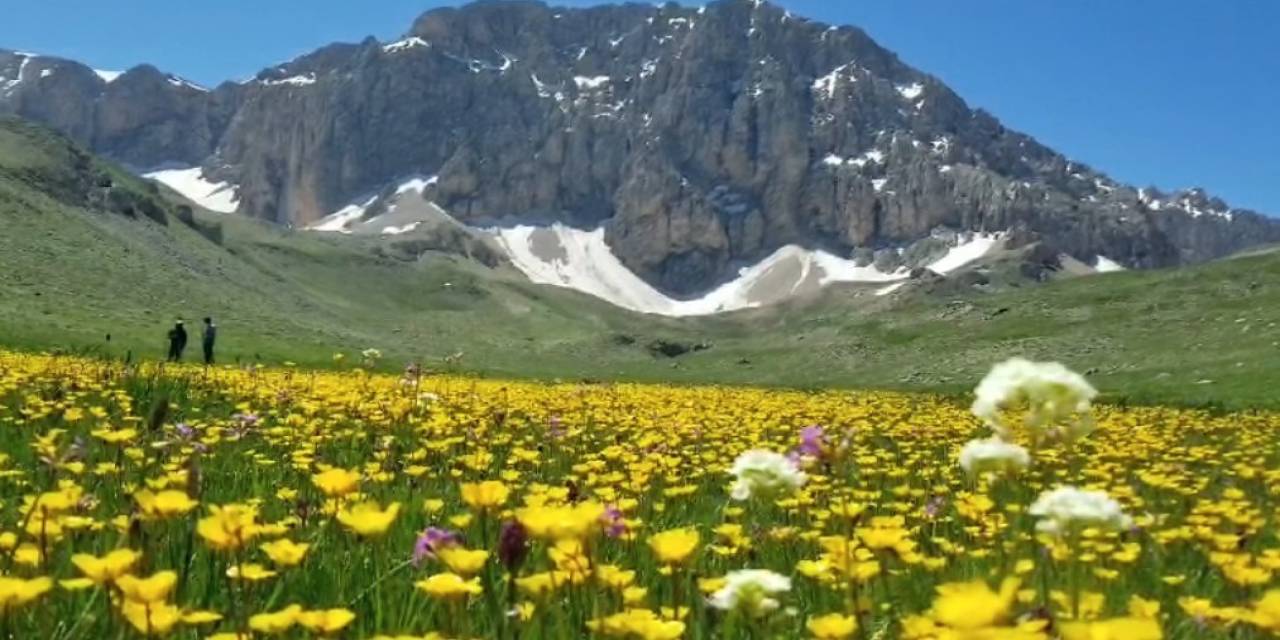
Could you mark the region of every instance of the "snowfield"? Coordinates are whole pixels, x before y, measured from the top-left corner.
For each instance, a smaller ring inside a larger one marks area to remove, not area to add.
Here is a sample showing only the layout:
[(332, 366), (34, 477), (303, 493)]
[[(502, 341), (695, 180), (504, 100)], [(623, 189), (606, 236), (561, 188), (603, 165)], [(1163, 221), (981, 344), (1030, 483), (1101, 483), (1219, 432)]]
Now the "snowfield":
[[(887, 273), (826, 252), (792, 245), (784, 247), (755, 265), (741, 269), (738, 277), (695, 299), (683, 300), (670, 297), (656, 289), (628, 269), (606, 244), (604, 228), (586, 231), (555, 223), (550, 226), (520, 226), (487, 230), (516, 267), (533, 282), (574, 289), (630, 310), (668, 316), (700, 316), (771, 305), (802, 295), (815, 293), (833, 283), (883, 283), (891, 285), (880, 290), (883, 295), (899, 288), (910, 275), (906, 268)], [(998, 234), (976, 234), (972, 239), (953, 248), (942, 258), (929, 265), (932, 270), (946, 274), (985, 255), (1001, 240)]]
[(206, 180), (200, 167), (164, 169), (141, 174), (146, 178), (161, 182), (202, 207), (211, 211), (222, 213), (234, 213), (238, 208), (237, 185), (225, 182), (217, 183)]

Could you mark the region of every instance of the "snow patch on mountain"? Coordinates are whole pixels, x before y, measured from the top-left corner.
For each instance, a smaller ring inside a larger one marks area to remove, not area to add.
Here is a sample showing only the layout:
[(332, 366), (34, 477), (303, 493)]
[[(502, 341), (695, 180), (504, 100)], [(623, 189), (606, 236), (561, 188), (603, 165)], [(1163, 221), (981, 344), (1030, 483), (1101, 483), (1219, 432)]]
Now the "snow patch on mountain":
[(907, 100), (914, 100), (922, 95), (924, 91), (924, 86), (920, 83), (916, 82), (909, 85), (901, 85), (897, 87), (897, 90), (902, 97)]
[(610, 83), (611, 78), (607, 76), (597, 76), (593, 77), (577, 76), (573, 79), (579, 89), (590, 90), (594, 90), (599, 89)]
[[(588, 231), (559, 224), (548, 226), (522, 225), (488, 230), (515, 267), (536, 283), (574, 289), (630, 310), (668, 316), (699, 316), (760, 307), (819, 292), (822, 288), (834, 283), (901, 283), (909, 277), (910, 269), (888, 272), (822, 251), (787, 245), (756, 264), (741, 269), (736, 277), (698, 298), (685, 300), (673, 298), (657, 290), (627, 268), (606, 243), (604, 227)], [(995, 246), (1001, 237), (994, 234), (978, 234), (950, 249), (946, 255), (928, 266), (941, 274), (953, 271), (983, 256)]]
[(1095, 260), (1094, 269), (1099, 273), (1103, 273), (1123, 271), (1128, 270), (1123, 265), (1102, 255), (1098, 255)]
[(382, 48), (385, 53), (396, 53), (406, 51), (418, 47), (428, 48), (432, 45), (425, 40), (419, 37), (413, 36), (386, 45)]
[[(426, 190), (438, 183), (438, 176), (414, 175), (395, 183), (393, 191), (385, 189), (378, 193), (358, 198), (347, 205), (307, 227), (308, 230), (354, 234), (399, 235), (413, 231), (429, 218), (448, 217), (441, 209), (423, 199)], [(367, 219), (369, 211), (382, 198), (382, 193), (390, 193), (384, 208), (377, 217)], [(405, 206), (409, 195), (415, 196), (410, 204), (428, 207), (425, 213), (414, 206)]]
[(317, 81), (317, 76), (313, 73), (308, 74), (293, 76), (281, 79), (267, 79), (261, 80), (261, 84), (268, 86), (278, 86), (282, 85), (301, 86), (314, 85)]
[(238, 208), (239, 201), (237, 193), (237, 185), (227, 182), (213, 182), (205, 177), (200, 167), (182, 167), (161, 169), (143, 173), (143, 177), (155, 180), (169, 187), (200, 206), (211, 211), (222, 213), (234, 213)]
[(202, 92), (209, 92), (209, 89), (200, 85), (175, 75), (169, 75), (166, 79), (170, 85), (177, 87), (183, 87), (193, 89)]

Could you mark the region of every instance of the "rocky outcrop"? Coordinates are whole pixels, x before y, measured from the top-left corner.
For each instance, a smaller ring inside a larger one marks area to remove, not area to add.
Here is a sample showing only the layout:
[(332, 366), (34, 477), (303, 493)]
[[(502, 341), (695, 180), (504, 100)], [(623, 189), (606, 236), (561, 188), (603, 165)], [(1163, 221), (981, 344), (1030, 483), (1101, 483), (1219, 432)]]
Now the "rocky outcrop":
[[(938, 229), (1010, 231), (1089, 262), (1099, 254), (1134, 268), (1201, 262), (1256, 243), (1280, 240), (1280, 225), (1257, 214), (1233, 209), (1199, 191), (1170, 195), (1123, 186), (972, 109), (941, 82), (904, 64), (857, 28), (820, 25), (758, 0), (721, 0), (701, 9), (639, 4), (575, 10), (516, 0), (434, 10), (420, 17), (401, 41), (335, 45), (263, 72), (252, 81), (205, 92), (148, 67), (136, 69), (109, 83), (75, 63), (38, 58), (14, 85), (0, 79), (0, 109), (54, 125), (106, 155), (140, 167), (172, 162), (202, 164), (218, 179), (237, 183), (242, 213), (292, 225), (305, 225), (406, 175), (438, 175), (429, 197), (465, 223), (536, 219), (592, 227), (607, 223), (607, 241), (629, 268), (667, 292), (690, 295), (723, 280), (737, 264), (759, 259), (793, 242), (885, 264), (903, 260), (893, 248), (915, 244)], [(0, 78), (13, 79), (17, 55), (0, 53)], [(48, 78), (34, 65), (59, 65)]]

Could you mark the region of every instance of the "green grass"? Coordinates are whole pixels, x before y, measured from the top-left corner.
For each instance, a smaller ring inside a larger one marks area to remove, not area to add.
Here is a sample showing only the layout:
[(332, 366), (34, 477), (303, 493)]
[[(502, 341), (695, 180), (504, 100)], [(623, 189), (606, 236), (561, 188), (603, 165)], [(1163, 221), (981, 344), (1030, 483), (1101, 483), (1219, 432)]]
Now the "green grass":
[[(335, 353), (378, 347), (391, 367), (415, 360), (438, 370), (448, 354), (463, 353), (459, 368), (480, 375), (570, 379), (625, 379), (812, 387), (837, 386), (965, 391), (992, 362), (1015, 355), (1061, 360), (1089, 374), (1112, 401), (1237, 407), (1280, 407), (1280, 396), (1272, 392), (1280, 378), (1280, 255), (1265, 253), (1189, 269), (1111, 274), (984, 293), (916, 295), (892, 302), (856, 288), (830, 289), (821, 298), (790, 306), (713, 318), (676, 320), (632, 314), (574, 292), (531, 285), (509, 268), (489, 269), (457, 257), (431, 253), (414, 262), (388, 257), (381, 241), (288, 231), (236, 217), (197, 213), (194, 225), (177, 220), (174, 197), (100, 162), (45, 131), (10, 120), (0, 126), (0, 344), (30, 350), (59, 349), (117, 357), (152, 358), (164, 355), (166, 328), (180, 315), (194, 328), (205, 314), (218, 319), (222, 360), (324, 366)], [(87, 176), (106, 174), (139, 199), (169, 200), (163, 222), (88, 209), (75, 199)], [(675, 359), (653, 357), (645, 347), (655, 339), (712, 343), (712, 349)], [(215, 226), (222, 230), (219, 243), (202, 232)]]

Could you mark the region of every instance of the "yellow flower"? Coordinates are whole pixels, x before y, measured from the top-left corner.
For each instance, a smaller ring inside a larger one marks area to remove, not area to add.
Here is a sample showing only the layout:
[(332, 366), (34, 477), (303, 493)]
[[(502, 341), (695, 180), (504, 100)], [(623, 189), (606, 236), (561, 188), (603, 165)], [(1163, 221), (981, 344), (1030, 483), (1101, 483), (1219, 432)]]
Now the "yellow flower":
[(172, 571), (160, 571), (146, 578), (141, 578), (127, 574), (120, 577), (114, 582), (126, 600), (145, 604), (163, 602), (168, 596), (177, 582), (177, 574)]
[(444, 509), (446, 501), (439, 499), (432, 498), (424, 500), (423, 507), (426, 512), (432, 514), (438, 513)]
[(400, 503), (392, 503), (384, 510), (377, 502), (363, 502), (348, 509), (344, 509), (337, 514), (338, 521), (357, 535), (364, 537), (376, 537), (385, 534), (398, 515)]
[(644, 640), (674, 640), (683, 636), (686, 624), (680, 621), (664, 619), (654, 612), (646, 609), (630, 609), (623, 612), (588, 621), (587, 626), (589, 630), (608, 637), (637, 638)]
[(349, 625), (356, 617), (355, 613), (345, 608), (335, 608), (326, 610), (306, 611), (297, 616), (297, 623), (310, 631), (323, 635), (329, 635), (334, 634)]
[(649, 538), (649, 545), (660, 563), (668, 565), (676, 565), (684, 563), (694, 552), (699, 542), (699, 534), (694, 528), (680, 528), (665, 531), (655, 534)]
[(460, 486), (462, 501), (471, 508), (481, 511), (494, 511), (501, 508), (509, 498), (509, 489), (502, 482), (490, 480), (478, 483), (465, 483)]
[(1261, 628), (1273, 631), (1280, 631), (1280, 590), (1271, 590), (1266, 592), (1262, 598), (1255, 603), (1249, 617), (1249, 622)]
[(822, 640), (842, 640), (852, 637), (858, 628), (856, 617), (844, 615), (837, 613), (833, 613), (823, 616), (810, 618), (807, 622), (806, 626), (815, 639)]
[(275, 571), (268, 570), (260, 564), (252, 563), (229, 567), (225, 573), (229, 578), (255, 582), (268, 579), (277, 575)]
[(1137, 595), (1130, 596), (1128, 607), (1130, 617), (1138, 618), (1157, 619), (1160, 609), (1160, 602), (1145, 599)]
[(301, 563), (311, 545), (304, 543), (295, 543), (285, 537), (281, 539), (263, 544), (259, 547), (275, 565), (282, 567), (292, 567)]
[(140, 557), (139, 553), (129, 549), (117, 549), (100, 558), (87, 554), (76, 554), (71, 557), (72, 562), (86, 578), (99, 585), (111, 582), (128, 572)]
[(360, 481), (360, 473), (340, 468), (331, 468), (312, 476), (312, 483), (326, 496), (332, 498), (345, 496), (355, 491)]
[(127, 600), (121, 606), (121, 612), (127, 621), (140, 633), (147, 636), (161, 636), (168, 635), (183, 619), (181, 610), (175, 606), (164, 602), (143, 602)]
[(26, 579), (4, 576), (0, 576), (0, 614), (8, 613), (35, 600), (49, 591), (52, 587), (53, 583), (49, 577), (41, 577), (30, 579)]
[(471, 595), (480, 595), (483, 591), (478, 578), (467, 580), (454, 573), (438, 573), (415, 583), (416, 587), (431, 596), (442, 599), (455, 599), (464, 598)]
[(594, 502), (583, 502), (571, 507), (563, 506), (543, 506), (523, 508), (517, 512), (517, 517), (531, 537), (544, 540), (583, 539), (601, 530), (601, 518), (605, 512), (604, 506)]
[(254, 631), (266, 634), (280, 634), (292, 628), (298, 621), (299, 616), (304, 612), (299, 605), (294, 604), (275, 612), (257, 614), (250, 617), (248, 626)]
[(568, 576), (557, 577), (556, 572), (541, 572), (516, 579), (516, 586), (519, 591), (529, 597), (540, 597), (551, 593), (558, 587), (568, 582)]
[(436, 556), (453, 572), (465, 576), (471, 576), (481, 572), (490, 552), (482, 550), (471, 550), (458, 546), (447, 546), (436, 551)]
[(939, 622), (955, 629), (976, 629), (991, 626), (1007, 620), (1016, 596), (1018, 581), (1010, 577), (1004, 581), (999, 592), (994, 592), (985, 582), (949, 583), (937, 587), (938, 595), (933, 604), (932, 617)]
[(174, 490), (166, 490), (154, 493), (148, 489), (143, 489), (135, 494), (135, 498), (144, 519), (152, 520), (165, 519), (187, 514), (197, 506), (198, 502), (190, 498), (185, 492)]
[(117, 430), (105, 429), (92, 430), (90, 434), (108, 444), (118, 444), (130, 441), (136, 439), (138, 435), (138, 430), (131, 428), (126, 428)]
[(243, 546), (257, 536), (261, 529), (256, 522), (257, 509), (246, 505), (230, 504), (221, 506), (215, 505), (210, 507), (210, 515), (197, 522), (197, 532), (210, 548), (219, 551), (235, 550)]
[(1160, 640), (1163, 636), (1160, 624), (1155, 619), (1141, 618), (1117, 618), (1113, 619), (1087, 622), (1066, 622), (1061, 624), (1060, 631), (1063, 640)]

